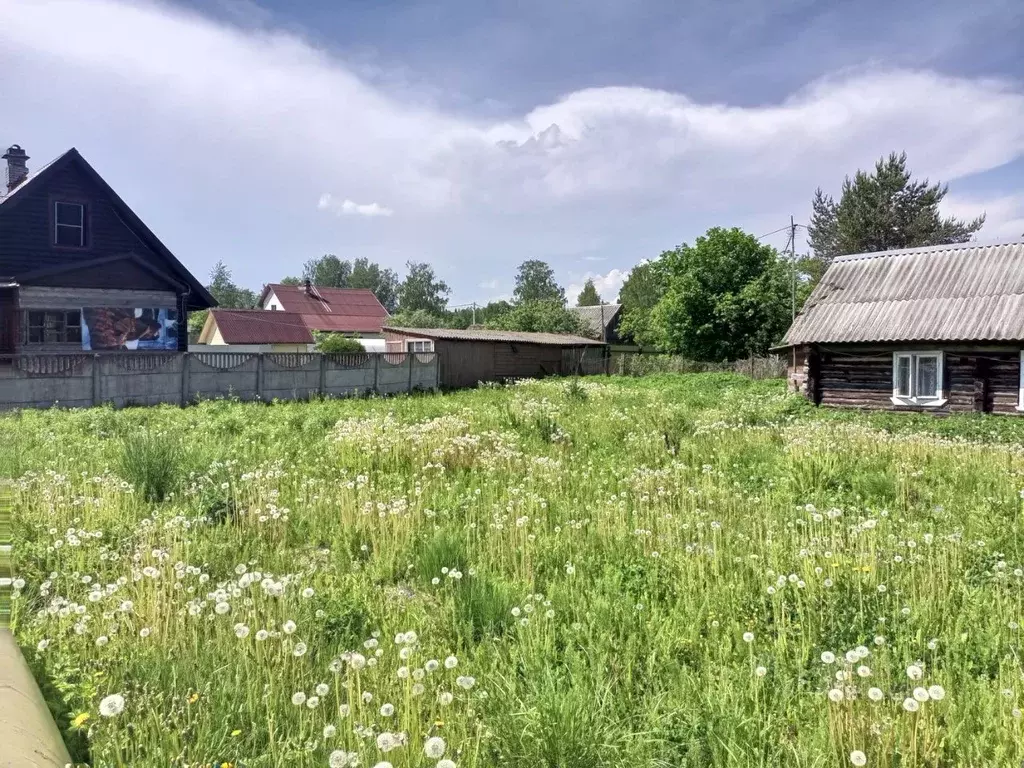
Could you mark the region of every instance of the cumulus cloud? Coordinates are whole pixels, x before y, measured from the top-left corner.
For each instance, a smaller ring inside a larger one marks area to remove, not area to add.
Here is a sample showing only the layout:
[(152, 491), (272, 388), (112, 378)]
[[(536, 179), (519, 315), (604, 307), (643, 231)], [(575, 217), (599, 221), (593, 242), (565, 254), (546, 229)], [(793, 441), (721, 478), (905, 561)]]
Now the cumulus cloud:
[(961, 219), (970, 219), (985, 214), (986, 222), (979, 236), (979, 241), (992, 240), (1008, 240), (1024, 238), (1024, 193), (1013, 194), (986, 198), (978, 197), (964, 197), (951, 194), (946, 197), (941, 205), (943, 212)]
[(569, 285), (566, 293), (569, 304), (574, 304), (577, 297), (588, 279), (592, 279), (599, 295), (605, 303), (615, 303), (622, 285), (630, 270), (624, 270), (616, 268), (605, 274), (593, 273), (588, 272), (576, 278)]
[[(121, 0), (0, 0), (5, 15), (0, 33), (0, 96), (11, 141), (61, 150), (75, 143), (156, 229), (200, 272), (207, 254), (234, 249), (245, 256), (236, 276), (254, 285), (290, 272), (285, 258), (321, 253), (335, 235), (329, 219), (311, 220), (308, 203), (327, 189), (344, 189), (348, 199), (320, 198), (319, 208), (343, 215), (386, 216), (400, 209), (403, 226), (348, 233), (346, 244), (399, 269), (410, 253), (433, 263), (457, 291), (471, 291), (486, 277), (512, 274), (524, 256), (550, 259), (563, 275), (581, 258), (606, 258), (617, 267), (604, 275), (606, 298), (613, 299), (623, 274), (639, 256), (652, 256), (715, 225), (739, 225), (765, 232), (787, 222), (790, 213), (805, 221), (814, 187), (837, 193), (842, 178), (892, 150), (907, 149), (914, 173), (949, 182), (1001, 166), (1024, 154), (1024, 92), (1020, 83), (946, 76), (927, 71), (883, 69), (854, 70), (816, 80), (782, 101), (751, 106), (698, 102), (682, 94), (636, 87), (598, 87), (578, 91), (507, 120), (478, 119), (432, 107), (428, 101), (382, 90), (359, 78), (356, 69), (295, 33), (273, 29), (265, 17), (257, 24), (232, 25), (164, 4)], [(1012, 231), (1020, 207), (996, 194), (1007, 213), (998, 231)]]
[(393, 210), (375, 202), (367, 204), (359, 204), (347, 199), (339, 201), (329, 193), (323, 193), (318, 202), (317, 209), (323, 211), (328, 211), (340, 216), (349, 215), (357, 215), (367, 217), (388, 217), (393, 215)]

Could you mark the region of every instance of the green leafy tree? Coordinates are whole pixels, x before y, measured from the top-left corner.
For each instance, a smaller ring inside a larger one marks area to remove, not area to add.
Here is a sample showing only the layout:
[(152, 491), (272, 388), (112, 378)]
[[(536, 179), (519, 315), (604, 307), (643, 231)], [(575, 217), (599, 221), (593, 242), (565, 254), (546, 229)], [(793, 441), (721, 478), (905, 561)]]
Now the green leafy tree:
[(939, 205), (948, 192), (948, 185), (913, 180), (907, 165), (907, 153), (893, 153), (876, 163), (874, 172), (858, 171), (852, 181), (848, 176), (844, 181), (839, 202), (817, 189), (812, 202), (812, 213), (808, 241), (815, 254), (827, 266), (835, 257), (846, 254), (951, 243), (967, 242), (984, 225), (985, 215), (969, 221), (940, 216)]
[(509, 311), (488, 322), (486, 327), (500, 330), (556, 333), (582, 335), (584, 331), (581, 320), (578, 314), (565, 307), (563, 302), (557, 300), (524, 301), (516, 305)]
[(513, 306), (509, 301), (499, 300), (475, 308), (465, 307), (450, 312), (448, 318), (449, 327), (463, 329), (467, 329), (471, 324), (485, 325), (512, 310)]
[(395, 311), (397, 307), (398, 276), (396, 272), (390, 269), (384, 268), (366, 258), (357, 258), (352, 263), (347, 288), (361, 288), (371, 290), (389, 313)]
[(290, 276), (286, 276), (280, 280), (281, 285), (296, 286), (302, 285), (304, 281), (301, 277)]
[[(236, 285), (232, 279), (231, 272), (222, 261), (217, 261), (210, 273), (210, 283), (205, 287), (217, 301), (219, 307), (224, 308), (242, 309), (255, 307), (258, 297), (254, 291)], [(203, 310), (188, 313), (188, 326), (190, 337), (198, 337), (207, 319), (208, 311)]]
[(352, 272), (352, 265), (349, 261), (340, 259), (335, 254), (327, 254), (321, 257), (308, 260), (303, 267), (303, 280), (309, 280), (314, 286), (340, 288), (349, 287), (349, 282)]
[(437, 279), (432, 267), (426, 263), (417, 263), (409, 261), (407, 265), (408, 273), (397, 289), (398, 306), (399, 312), (406, 313), (417, 310), (422, 310), (439, 317), (445, 313), (450, 289), (446, 283)]
[(603, 302), (595, 287), (593, 280), (588, 278), (585, 283), (583, 288), (577, 298), (577, 306), (581, 307), (588, 306), (595, 306), (599, 305)]
[(657, 335), (650, 323), (651, 312), (664, 294), (665, 277), (660, 270), (665, 254), (658, 261), (644, 261), (634, 267), (625, 280), (619, 292), (618, 301), (623, 306), (621, 319), (618, 331), (620, 336), (632, 338), (635, 343), (642, 346), (654, 346), (657, 342)]
[(685, 244), (662, 255), (658, 269), (668, 280), (665, 293), (652, 310), (650, 320), (651, 331), (660, 349), (702, 361), (725, 361), (763, 353), (783, 335), (791, 320), (789, 270), (773, 247), (760, 243), (755, 237), (739, 229), (712, 228), (691, 246)]
[(439, 328), (456, 327), (451, 325), (451, 320), (447, 313), (441, 314), (435, 314), (423, 309), (405, 311), (400, 310), (387, 319), (387, 325), (395, 327), (420, 328)]
[(364, 351), (362, 344), (355, 338), (341, 333), (314, 331), (313, 333), (316, 350), (325, 353), (345, 354), (360, 353)]
[(539, 260), (527, 260), (520, 265), (515, 281), (515, 286), (513, 294), (513, 303), (518, 304), (539, 301), (558, 301), (564, 306), (566, 302), (565, 290), (555, 281), (553, 269), (546, 262)]

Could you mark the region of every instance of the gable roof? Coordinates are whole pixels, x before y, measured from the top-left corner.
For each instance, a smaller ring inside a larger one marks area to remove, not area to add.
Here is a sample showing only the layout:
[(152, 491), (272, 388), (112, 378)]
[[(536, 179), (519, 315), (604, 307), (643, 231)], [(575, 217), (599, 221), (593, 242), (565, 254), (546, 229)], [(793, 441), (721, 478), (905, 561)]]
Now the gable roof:
[(299, 313), (307, 327), (313, 330), (340, 332), (366, 332), (379, 333), (389, 314), (370, 289), (347, 289), (310, 286), (308, 293), (305, 285), (296, 286), (279, 284), (268, 284), (264, 288), (259, 300), (261, 306), (272, 291), (285, 311)]
[(622, 305), (618, 304), (606, 304), (601, 305), (573, 307), (569, 309), (579, 315), (587, 335), (595, 339), (603, 339), (613, 323)]
[(793, 323), (780, 346), (814, 343), (953, 341), (1024, 341), (1024, 241), (988, 244), (964, 243), (849, 255), (837, 259), (830, 265)]
[[(298, 313), (252, 309), (212, 309), (207, 323), (211, 329), (215, 326), (226, 344), (312, 344), (314, 340), (311, 333)], [(207, 337), (205, 326), (202, 337)]]
[(496, 330), (429, 329), (384, 326), (384, 331), (415, 337), (451, 341), (485, 341), (533, 344), (552, 346), (603, 346), (601, 342), (575, 335), (532, 332), (516, 332)]
[[(61, 170), (72, 165), (76, 167), (108, 196), (117, 214), (145, 245), (165, 261), (169, 272), (176, 276), (189, 290), (189, 309), (203, 309), (216, 306), (217, 302), (207, 290), (171, 252), (117, 194), (95, 169), (85, 160), (76, 148), (72, 148), (30, 174), (12, 191), (0, 198), (0, 216), (13, 214), (19, 201), (26, 197), (25, 190), (45, 185), (46, 181)], [(69, 264), (68, 269), (76, 269), (79, 265)]]

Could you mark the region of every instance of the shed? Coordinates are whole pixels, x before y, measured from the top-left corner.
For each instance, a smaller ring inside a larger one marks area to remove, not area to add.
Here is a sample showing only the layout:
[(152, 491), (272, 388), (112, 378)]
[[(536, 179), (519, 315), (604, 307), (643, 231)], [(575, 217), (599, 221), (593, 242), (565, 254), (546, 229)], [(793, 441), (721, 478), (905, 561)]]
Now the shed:
[(970, 243), (938, 245), (839, 257), (831, 264), (780, 344), (790, 353), (789, 386), (819, 404), (879, 409), (1016, 413), (1024, 410), (1022, 371), (1024, 361), (1024, 241), (988, 244)]
[(579, 336), (545, 333), (490, 330), (428, 329), (384, 326), (383, 330), (389, 352), (438, 352), (440, 366), (439, 381), (441, 386), (453, 388), (470, 387), (482, 382), (582, 373), (604, 372), (606, 344)]
[(199, 337), (199, 345), (208, 345), (212, 347), (231, 347), (226, 351), (239, 352), (306, 352), (313, 349), (314, 339), (299, 313), (287, 312), (271, 312), (258, 309), (211, 309)]

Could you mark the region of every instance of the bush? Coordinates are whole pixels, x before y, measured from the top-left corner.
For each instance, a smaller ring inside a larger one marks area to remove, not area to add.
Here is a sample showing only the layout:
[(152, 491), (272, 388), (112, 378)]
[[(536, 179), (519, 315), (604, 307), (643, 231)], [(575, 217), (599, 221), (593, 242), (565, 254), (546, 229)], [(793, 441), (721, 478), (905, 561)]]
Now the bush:
[(346, 336), (340, 333), (320, 332), (315, 332), (316, 349), (322, 353), (345, 354), (361, 353), (365, 351), (363, 345), (359, 342), (357, 338)]

